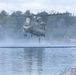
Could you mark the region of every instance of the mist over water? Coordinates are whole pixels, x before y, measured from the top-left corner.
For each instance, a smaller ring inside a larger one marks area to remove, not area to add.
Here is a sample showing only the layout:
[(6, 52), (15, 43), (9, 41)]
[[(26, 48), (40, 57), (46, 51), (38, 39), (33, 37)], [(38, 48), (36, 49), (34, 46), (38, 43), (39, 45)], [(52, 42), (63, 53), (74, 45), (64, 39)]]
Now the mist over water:
[(37, 38), (37, 40), (31, 40), (27, 39), (29, 40), (23, 39), (22, 40), (16, 39), (18, 40), (10, 39), (7, 39), (0, 41), (0, 48), (1, 46), (4, 47), (2, 46), (8, 47), (12, 46), (13, 48), (13, 46), (17, 47), (15, 46), (20, 47), (37, 47), (35, 46), (39, 47), (44, 46), (42, 47), (51, 46), (76, 46), (76, 42), (74, 41), (75, 42), (69, 41), (65, 41), (59, 40), (61, 41), (57, 40), (52, 40), (48, 41), (42, 40), (39, 42)]
[[(50, 37), (45, 36), (47, 37), (43, 38), (45, 37), (40, 37), (41, 39), (39, 43), (39, 38), (35, 36), (31, 37), (30, 34), (26, 37), (22, 34), (24, 33), (20, 34), (20, 37), (19, 34), (15, 35), (11, 34), (13, 37), (10, 36), (8, 32), (6, 32), (6, 34), (2, 40), (0, 38), (0, 46), (29, 46), (27, 47), (34, 46), (39, 46), (37, 47), (42, 46), (62, 46), (66, 45), (64, 46), (73, 45), (75, 46), (76, 44), (76, 40), (74, 39), (75, 40), (71, 39), (67, 38), (69, 39), (60, 39), (56, 38), (58, 39), (55, 38), (45, 39)], [(3, 35), (3, 34), (2, 33), (2, 35)]]
[(3, 46), (10, 46), (8, 47), (13, 46), (21, 46), (30, 47), (39, 46), (37, 47), (42, 46), (66, 46), (70, 45), (70, 46), (74, 45), (75, 46), (76, 45), (76, 41), (66, 40), (61, 40), (57, 39), (59, 40), (55, 39), (47, 40), (45, 38), (41, 37), (40, 43), (38, 37), (34, 37), (30, 39), (27, 37), (26, 37), (23, 39), (14, 39), (8, 36), (6, 36), (5, 39), (1, 40), (0, 41), (0, 47)]

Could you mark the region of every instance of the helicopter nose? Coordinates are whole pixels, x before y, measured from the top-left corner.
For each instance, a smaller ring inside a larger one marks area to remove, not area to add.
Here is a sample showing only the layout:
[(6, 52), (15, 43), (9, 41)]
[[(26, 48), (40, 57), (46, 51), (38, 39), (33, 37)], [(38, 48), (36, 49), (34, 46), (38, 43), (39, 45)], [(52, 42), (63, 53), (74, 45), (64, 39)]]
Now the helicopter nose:
[(27, 30), (31, 27), (29, 25), (25, 26), (24, 24), (23, 28)]

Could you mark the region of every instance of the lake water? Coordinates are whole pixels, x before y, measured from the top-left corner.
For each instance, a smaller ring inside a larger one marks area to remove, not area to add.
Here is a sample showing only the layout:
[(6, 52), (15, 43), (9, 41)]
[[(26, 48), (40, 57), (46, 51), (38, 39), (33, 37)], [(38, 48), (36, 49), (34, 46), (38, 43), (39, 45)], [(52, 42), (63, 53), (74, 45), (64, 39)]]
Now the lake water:
[(0, 49), (0, 75), (59, 75), (61, 71), (63, 71), (65, 69), (72, 68), (76, 68), (76, 48), (3, 48), (5, 49), (1, 48)]

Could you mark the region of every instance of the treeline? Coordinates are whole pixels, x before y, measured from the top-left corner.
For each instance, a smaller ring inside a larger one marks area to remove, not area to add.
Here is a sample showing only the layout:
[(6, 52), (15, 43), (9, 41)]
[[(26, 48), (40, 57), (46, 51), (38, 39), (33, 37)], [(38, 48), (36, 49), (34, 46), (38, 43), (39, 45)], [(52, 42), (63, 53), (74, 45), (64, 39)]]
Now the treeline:
[[(76, 37), (76, 16), (75, 16), (70, 13), (66, 12), (61, 15), (45, 16), (48, 15), (49, 15), (47, 12), (44, 11), (44, 12), (37, 13), (37, 15), (41, 15), (42, 19), (46, 24), (46, 40), (48, 36), (50, 40), (50, 38), (72, 38)], [(3, 9), (0, 13), (0, 39), (4, 39), (5, 37), (9, 36), (13, 38), (20, 38), (20, 39), (24, 38), (23, 31), (23, 26), (25, 22), (25, 20), (27, 16), (28, 12), (26, 11), (24, 12), (26, 13), (24, 13), (20, 11), (16, 11), (10, 14), (9, 14), (4, 10)], [(50, 15), (53, 14), (62, 14), (60, 13), (56, 12), (58, 13), (49, 13), (51, 14)], [(33, 18), (34, 13), (30, 13), (32, 18)]]

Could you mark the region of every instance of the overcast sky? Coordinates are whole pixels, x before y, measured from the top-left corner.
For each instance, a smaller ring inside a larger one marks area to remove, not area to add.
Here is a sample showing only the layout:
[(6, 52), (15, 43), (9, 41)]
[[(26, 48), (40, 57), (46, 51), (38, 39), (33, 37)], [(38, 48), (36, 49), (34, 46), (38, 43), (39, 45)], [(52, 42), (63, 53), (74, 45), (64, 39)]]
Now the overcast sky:
[(67, 11), (72, 13), (76, 15), (76, 0), (0, 0), (0, 12), (2, 10), (6, 10), (8, 13), (19, 10), (23, 12), (27, 11), (25, 10), (30, 10), (32, 12), (36, 13), (37, 12), (46, 11), (50, 13), (53, 9), (54, 10), (57, 12), (66, 12)]

